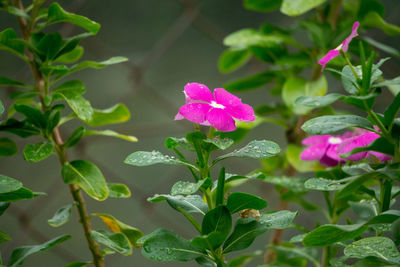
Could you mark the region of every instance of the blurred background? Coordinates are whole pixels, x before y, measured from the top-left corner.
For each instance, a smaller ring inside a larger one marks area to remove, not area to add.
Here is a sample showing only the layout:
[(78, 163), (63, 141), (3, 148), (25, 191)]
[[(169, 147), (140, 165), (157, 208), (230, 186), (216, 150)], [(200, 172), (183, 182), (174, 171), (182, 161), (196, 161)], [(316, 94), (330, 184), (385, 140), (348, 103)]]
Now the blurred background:
[[(194, 231), (181, 215), (169, 208), (166, 203), (151, 204), (145, 200), (157, 193), (167, 193), (176, 180), (190, 180), (190, 175), (186, 169), (177, 166), (135, 167), (126, 165), (122, 162), (128, 154), (138, 150), (167, 152), (163, 145), (165, 138), (170, 136), (179, 137), (192, 130), (192, 125), (187, 121), (174, 121), (173, 118), (184, 101), (183, 88), (187, 82), (198, 82), (206, 84), (210, 89), (221, 86), (228, 81), (254, 73), (266, 68), (258, 61), (252, 61), (240, 70), (228, 75), (218, 73), (217, 60), (224, 49), (223, 38), (233, 31), (248, 27), (258, 28), (261, 23), (266, 22), (288, 26), (295, 20), (278, 12), (262, 14), (244, 9), (240, 0), (135, 0), (128, 1), (84, 0), (59, 1), (66, 10), (86, 16), (102, 25), (99, 34), (83, 42), (86, 54), (84, 59), (103, 60), (113, 56), (124, 56), (129, 58), (129, 62), (111, 66), (101, 70), (85, 70), (73, 77), (85, 82), (87, 89), (86, 96), (95, 108), (107, 108), (118, 102), (125, 103), (133, 115), (129, 122), (111, 127), (111, 129), (138, 137), (139, 143), (130, 143), (112, 138), (98, 137), (84, 139), (70, 155), (71, 159), (87, 159), (97, 164), (109, 182), (119, 182), (127, 184), (133, 193), (130, 199), (109, 199), (104, 202), (93, 201), (86, 196), (89, 212), (99, 212), (110, 213), (120, 220), (141, 230), (147, 234), (160, 227), (169, 228), (186, 238), (193, 236)], [(0, 162), (1, 173), (22, 181), (25, 186), (35, 191), (46, 192), (47, 196), (13, 204), (1, 218), (0, 228), (11, 235), (14, 240), (1, 245), (1, 253), (6, 262), (13, 248), (23, 245), (38, 244), (64, 233), (73, 234), (71, 240), (44, 253), (30, 257), (23, 266), (65, 266), (68, 262), (90, 260), (90, 256), (74, 209), (72, 219), (65, 225), (59, 228), (52, 228), (47, 223), (57, 209), (72, 200), (67, 187), (62, 182), (59, 164), (55, 156), (35, 164), (27, 163), (20, 153), (9, 158), (2, 158)], [(122, 266), (196, 266), (195, 262), (183, 263), (161, 263), (148, 260), (140, 255), (140, 250), (136, 249), (131, 257), (116, 255), (106, 257), (107, 266), (117, 267)], [(17, 59), (0, 50), (0, 74), (24, 80), (31, 80), (29, 69)], [(249, 191), (269, 201), (268, 211), (275, 209), (278, 200), (273, 186), (256, 180), (241, 186), (237, 190)], [(243, 143), (253, 139), (270, 139), (285, 147), (283, 130), (272, 124), (264, 124), (253, 130)], [(275, 100), (268, 92), (268, 86), (238, 96), (245, 102), (253, 106)], [(256, 160), (229, 160), (226, 166), (230, 173), (245, 174), (260, 166)], [(400, 26), (400, 1), (385, 0), (386, 21)], [(388, 36), (378, 30), (360, 33), (399, 49), (400, 38)], [(384, 64), (385, 79), (399, 76), (400, 64), (398, 58)], [(0, 19), (0, 30), (10, 27), (17, 28), (15, 17), (1, 12)], [(263, 234), (248, 251), (263, 250), (269, 239), (269, 234)], [(59, 29), (65, 37), (78, 33), (80, 29), (71, 25), (60, 25)], [(295, 222), (305, 225), (313, 220), (308, 221), (309, 214), (302, 214)], [(66, 137), (75, 129), (74, 124), (66, 124), (62, 129)], [(11, 105), (6, 100), (10, 91), (3, 87), (0, 96), (7, 106)], [(105, 228), (99, 218), (93, 218), (94, 229)], [(329, 84), (329, 91), (342, 90), (337, 81)], [(14, 138), (21, 152), (26, 142), (22, 139)], [(390, 102), (382, 97), (379, 103), (381, 107)], [(298, 206), (292, 205), (289, 209), (298, 210)], [(260, 262), (255, 261), (249, 266), (256, 266)], [(290, 236), (291, 232), (286, 230), (285, 235)], [(299, 39), (306, 36), (299, 34)]]

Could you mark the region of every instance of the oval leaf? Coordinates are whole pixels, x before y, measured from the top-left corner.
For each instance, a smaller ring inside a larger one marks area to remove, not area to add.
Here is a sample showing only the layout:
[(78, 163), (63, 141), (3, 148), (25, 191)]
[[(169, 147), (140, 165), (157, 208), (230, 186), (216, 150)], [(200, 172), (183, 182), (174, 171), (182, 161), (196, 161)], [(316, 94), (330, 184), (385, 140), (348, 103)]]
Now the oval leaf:
[(231, 214), (238, 212), (245, 209), (254, 209), (259, 210), (263, 209), (268, 205), (266, 201), (256, 196), (249, 194), (245, 193), (235, 192), (228, 196), (227, 205), (227, 207)]
[(152, 197), (147, 199), (149, 202), (153, 202), (167, 201), (170, 206), (174, 209), (178, 211), (181, 209), (185, 210), (186, 212), (193, 213), (200, 213), (204, 216), (208, 209), (207, 205), (199, 195), (195, 195), (181, 196), (182, 195), (173, 196), (165, 194), (159, 195), (157, 194)]
[(122, 233), (112, 233), (102, 230), (98, 230), (96, 231), (91, 231), (90, 235), (93, 240), (109, 248), (110, 248), (123, 255), (128, 256), (132, 254), (132, 249), (129, 242), (128, 238)]
[(38, 162), (45, 159), (51, 155), (53, 153), (54, 147), (53, 143), (49, 142), (39, 142), (41, 143), (33, 144), (27, 144), (24, 149), (23, 152), (25, 160), (32, 163)]
[(8, 177), (4, 175), (0, 174), (0, 194), (16, 191), (22, 187), (22, 183), (19, 181), (15, 179)]
[(64, 224), (69, 220), (71, 216), (72, 208), (75, 205), (73, 204), (68, 204), (70, 205), (66, 205), (57, 210), (53, 217), (52, 218), (48, 220), (48, 224), (53, 227), (58, 227)]
[(307, 133), (313, 135), (320, 135), (334, 133), (347, 128), (352, 127), (357, 127), (369, 130), (373, 130), (372, 124), (366, 119), (359, 116), (353, 115), (328, 115), (319, 117), (309, 120), (303, 124), (301, 128)]
[(107, 184), (103, 175), (97, 166), (90, 162), (82, 160), (76, 160), (69, 163), (64, 164), (62, 169), (62, 173), (63, 181), (67, 184), (76, 184), (80, 186), (88, 195), (97, 200), (100, 201), (104, 200), (108, 197), (109, 191)]
[(205, 235), (209, 234), (213, 232), (217, 232), (222, 234), (224, 238), (229, 234), (232, 227), (232, 218), (228, 209), (224, 206), (218, 206), (218, 207), (210, 211), (204, 216), (202, 224), (202, 234)]
[(109, 189), (109, 197), (112, 198), (128, 198), (131, 196), (131, 192), (129, 188), (124, 184), (114, 183), (107, 183), (107, 185)]
[(178, 165), (184, 165), (196, 168), (196, 167), (188, 163), (187, 163), (175, 158), (174, 156), (164, 155), (160, 152), (156, 151), (149, 152), (143, 151), (136, 151), (128, 156), (125, 160), (124, 163), (136, 166), (148, 166), (156, 164)]
[(297, 16), (302, 14), (320, 5), (326, 1), (327, 0), (295, 0), (297, 1), (289, 0), (283, 0), (283, 2), (280, 11), (284, 14), (288, 15), (289, 16)]

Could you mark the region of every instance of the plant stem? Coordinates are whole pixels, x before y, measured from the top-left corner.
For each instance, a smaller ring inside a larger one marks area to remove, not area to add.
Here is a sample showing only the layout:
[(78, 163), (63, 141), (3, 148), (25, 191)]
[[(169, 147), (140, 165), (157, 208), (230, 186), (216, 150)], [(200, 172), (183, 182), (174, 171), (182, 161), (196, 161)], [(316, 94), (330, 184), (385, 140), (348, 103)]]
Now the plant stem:
[[(72, 196), (76, 204), (80, 219), (88, 245), (93, 257), (93, 264), (97, 267), (104, 267), (104, 259), (99, 245), (91, 238), (90, 233), (92, 229), (90, 218), (86, 209), (85, 201), (78, 185), (70, 184), (69, 187)], [(40, 98), (43, 113), (46, 112), (46, 107), (44, 103), (44, 96), (48, 93), (45, 87), (46, 83), (44, 77), (40, 71), (35, 61), (33, 54), (26, 48), (26, 53), (29, 60), (29, 64), (35, 81), (35, 88), (40, 94)], [(63, 166), (68, 160), (67, 155), (63, 147), (63, 141), (58, 127), (54, 127), (52, 134), (52, 141), (55, 147), (61, 166)], [(30, 36), (33, 30), (33, 25), (30, 25), (23, 17), (18, 17), (18, 22), (25, 41), (29, 42)], [(24, 11), (24, 8), (21, 0), (14, 0), (14, 6)], [(31, 17), (32, 22), (36, 19), (36, 12), (39, 7), (34, 6), (33, 8), (34, 12)]]
[(200, 225), (193, 216), (192, 217), (189, 213), (179, 206), (177, 206), (178, 211), (184, 215), (188, 220), (188, 221), (192, 223), (192, 224), (201, 235), (201, 227)]
[(329, 14), (328, 15), (327, 20), (330, 24), (332, 28), (332, 29), (336, 30), (337, 26), (338, 16), (339, 18), (340, 9), (342, 5), (342, 0), (332, 0), (330, 6)]

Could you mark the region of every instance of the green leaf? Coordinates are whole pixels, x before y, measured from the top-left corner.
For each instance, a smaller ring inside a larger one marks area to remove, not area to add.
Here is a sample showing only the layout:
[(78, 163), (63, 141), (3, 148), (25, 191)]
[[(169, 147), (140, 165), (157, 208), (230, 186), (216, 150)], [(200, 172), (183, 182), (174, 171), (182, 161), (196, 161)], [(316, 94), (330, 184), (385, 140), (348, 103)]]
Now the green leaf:
[(180, 147), (183, 149), (190, 151), (195, 151), (194, 146), (185, 139), (187, 138), (182, 138), (168, 137), (165, 141), (165, 147), (169, 149), (172, 149)]
[(198, 183), (194, 183), (183, 181), (179, 181), (174, 184), (171, 189), (171, 194), (172, 196), (181, 195), (190, 195), (195, 193), (202, 187), (208, 186), (212, 183), (210, 179), (204, 179), (197, 182)]
[(47, 61), (54, 59), (63, 46), (63, 41), (61, 35), (58, 33), (48, 33), (50, 34), (45, 34), (35, 46), (37, 50), (40, 54), (41, 58), (44, 62)]
[(219, 149), (224, 150), (230, 147), (234, 142), (232, 139), (227, 138), (223, 138), (223, 139), (218, 136), (217, 136), (210, 139), (205, 139), (204, 142), (213, 144)]
[(68, 81), (59, 86), (53, 90), (54, 97), (60, 97), (65, 100), (77, 116), (77, 117), (83, 121), (87, 121), (91, 120), (94, 113), (94, 111), (91, 105), (87, 100), (82, 97), (82, 95), (85, 91), (85, 87), (83, 83), (79, 81), (74, 80)]
[(301, 128), (307, 133), (312, 135), (327, 134), (334, 133), (347, 128), (352, 127), (357, 127), (369, 130), (373, 130), (372, 124), (366, 119), (359, 116), (353, 115), (326, 115), (328, 116), (323, 116), (311, 119), (304, 123)]
[(268, 183), (269, 183), (283, 187), (287, 189), (296, 193), (302, 193), (307, 191), (307, 190), (304, 185), (305, 180), (306, 178), (295, 177), (281, 176), (268, 176), (263, 179), (262, 180)]
[(58, 227), (63, 225), (67, 222), (68, 222), (71, 216), (72, 208), (75, 205), (73, 204), (68, 204), (58, 209), (52, 218), (48, 220), (48, 224), (53, 227)]
[(102, 110), (94, 109), (93, 112), (92, 116), (89, 120), (85, 121), (88, 125), (95, 127), (100, 126), (112, 124), (122, 123), (128, 121), (130, 118), (130, 113), (127, 107), (123, 104), (117, 104), (107, 109)]
[(288, 258), (296, 258), (307, 259), (308, 261), (313, 263), (315, 267), (320, 267), (317, 257), (310, 248), (287, 247), (285, 246), (276, 246), (272, 245), (274, 246), (269, 246), (278, 253), (278, 255), (281, 253), (285, 255)]
[(0, 216), (3, 215), (3, 214), (7, 209), (10, 205), (10, 203), (9, 203), (4, 202), (0, 203)]
[(391, 126), (396, 116), (400, 110), (400, 93), (398, 93), (392, 102), (387, 108), (384, 113), (384, 119), (385, 123), (387, 126)]
[(117, 233), (122, 233), (128, 238), (130, 245), (130, 246), (135, 247), (140, 247), (140, 246), (137, 242), (143, 235), (141, 231), (118, 220), (116, 218), (109, 214), (99, 213), (94, 213), (96, 214), (92, 214), (92, 216), (97, 216), (101, 218), (101, 219), (112, 232)]
[(0, 202), (13, 202), (26, 199), (31, 199), (37, 196), (41, 195), (45, 195), (44, 193), (34, 192), (24, 187), (22, 187), (18, 189), (19, 190), (4, 193), (0, 193)]
[(109, 197), (112, 198), (128, 198), (131, 196), (131, 192), (129, 188), (124, 184), (114, 183), (107, 183), (107, 184), (109, 191)]
[(84, 51), (83, 47), (79, 46), (76, 46), (74, 49), (67, 53), (63, 54), (55, 59), (54, 62), (57, 63), (71, 64), (79, 60), (82, 56), (84, 52)]
[(62, 175), (64, 183), (69, 184), (75, 184), (80, 186), (88, 195), (97, 200), (100, 201), (107, 199), (109, 192), (107, 184), (103, 175), (97, 166), (90, 162), (82, 160), (77, 160), (65, 163), (62, 169)]
[(2, 138), (0, 138), (0, 156), (10, 156), (14, 155), (17, 151), (18, 150), (17, 146), (14, 141), (8, 138), (4, 137)]
[(351, 177), (352, 179), (338, 191), (335, 197), (338, 199), (343, 198), (355, 193), (364, 183), (366, 183), (371, 180), (377, 180), (383, 178), (387, 177), (386, 176), (378, 172), (371, 172), (360, 175)]
[(132, 249), (129, 242), (128, 238), (122, 233), (112, 233), (102, 230), (98, 230), (96, 231), (94, 230), (90, 232), (90, 234), (91, 238), (95, 241), (109, 248), (110, 248), (123, 255), (128, 256), (132, 254)]
[(212, 250), (218, 248), (224, 242), (225, 238), (225, 237), (222, 233), (218, 232), (211, 232), (210, 234), (201, 236), (198, 236), (192, 239), (191, 244), (194, 246), (199, 248)]
[(58, 3), (54, 2), (49, 6), (48, 10), (47, 25), (60, 22), (67, 22), (73, 24), (74, 24), (87, 30), (93, 34), (97, 34), (100, 28), (100, 24), (97, 23), (88, 19), (88, 18), (65, 11)]
[(262, 12), (269, 12), (273, 11), (277, 9), (281, 6), (282, 0), (245, 0), (244, 3), (244, 7), (250, 10)]
[(17, 180), (4, 175), (0, 174), (0, 194), (15, 191), (21, 188), (22, 187), (22, 183), (21, 182)]
[(290, 0), (283, 0), (283, 2), (280, 11), (284, 14), (288, 15), (289, 16), (297, 16), (302, 14), (320, 5), (326, 1), (327, 0), (298, 0), (294, 1)]
[(24, 48), (25, 50), (25, 45), (23, 41), (19, 39), (16, 33), (12, 28), (8, 28), (1, 32), (0, 33), (0, 49), (8, 51), (18, 56), (24, 60), (27, 61), (29, 60), (26, 58)]
[(201, 230), (202, 228), (202, 234), (205, 235), (215, 232), (221, 233), (225, 239), (228, 235), (229, 234), (232, 227), (232, 218), (230, 214), (230, 211), (224, 206), (218, 206), (212, 210), (208, 211), (204, 217), (202, 223)]
[(278, 145), (274, 142), (265, 140), (257, 141), (258, 140), (253, 140), (244, 147), (227, 154), (221, 156), (217, 158), (213, 161), (213, 164), (221, 160), (232, 157), (247, 158), (262, 159), (270, 157), (277, 155), (280, 151), (280, 149)]
[(344, 253), (347, 257), (354, 258), (358, 258), (360, 259), (368, 257), (375, 257), (383, 260), (389, 263), (394, 264), (400, 264), (400, 254), (396, 246), (392, 240), (386, 237), (370, 237), (358, 240), (345, 247)]
[(147, 199), (150, 202), (154, 203), (156, 202), (167, 201), (170, 206), (174, 209), (178, 211), (181, 209), (185, 210), (186, 212), (193, 213), (200, 213), (204, 216), (208, 209), (208, 208), (206, 204), (203, 200), (200, 195), (196, 195), (180, 196), (182, 195), (173, 196), (165, 194), (157, 194), (152, 197)]
[(307, 172), (320, 170), (325, 168), (317, 161), (304, 161), (300, 159), (300, 155), (303, 149), (303, 148), (294, 144), (288, 144), (286, 150), (286, 158), (287, 160), (297, 171), (302, 173)]
[(345, 98), (345, 96), (341, 94), (336, 93), (332, 93), (327, 95), (321, 96), (301, 96), (296, 99), (295, 102), (296, 105), (302, 105), (315, 108), (327, 106), (337, 101)]
[(233, 251), (242, 250), (250, 246), (256, 237), (262, 234), (270, 229), (283, 229), (288, 227), (292, 222), (297, 213), (298, 212), (292, 212), (285, 210), (267, 214), (262, 214), (260, 220), (256, 220), (252, 218), (243, 219), (241, 218), (237, 220), (234, 230), (228, 238), (224, 244), (223, 248), (223, 252), (226, 253)]
[(188, 261), (203, 256), (208, 256), (203, 253), (201, 249), (192, 246), (190, 241), (183, 238), (171, 231), (166, 229), (161, 228), (148, 235), (143, 238), (144, 241), (142, 251), (142, 255), (147, 258), (158, 261)]
[(27, 144), (25, 147), (23, 152), (25, 160), (32, 163), (38, 162), (45, 159), (51, 155), (53, 153), (54, 147), (53, 143), (49, 142), (40, 142), (36, 144)]
[(15, 119), (11, 118), (6, 121), (1, 123), (0, 126), (0, 131), (4, 131), (9, 132), (18, 136), (25, 138), (35, 135), (39, 135), (40, 131), (35, 127), (31, 124), (26, 121), (19, 121)]
[(82, 267), (86, 266), (90, 264), (92, 264), (92, 262), (74, 262), (70, 263), (63, 267)]
[(77, 144), (83, 136), (85, 132), (85, 129), (82, 125), (81, 127), (78, 127), (70, 136), (66, 141), (63, 146), (67, 148), (71, 147)]
[(196, 167), (190, 164), (177, 159), (173, 156), (164, 155), (160, 152), (156, 151), (149, 152), (141, 151), (136, 151), (128, 156), (125, 160), (124, 163), (129, 164), (135, 166), (148, 166), (156, 164), (178, 165), (183, 165), (191, 167), (196, 168)]
[(233, 71), (239, 68), (245, 64), (250, 60), (251, 56), (251, 54), (248, 49), (226, 49), (221, 55), (218, 62), (218, 67), (220, 72), (224, 73), (228, 73)]
[(322, 75), (317, 81), (308, 82), (302, 78), (298, 77), (294, 77), (290, 78), (284, 83), (282, 91), (282, 98), (285, 104), (296, 114), (302, 115), (306, 114), (312, 110), (312, 108), (301, 105), (295, 105), (296, 99), (302, 96), (321, 96), (326, 94), (328, 86), (326, 78)]
[(43, 113), (38, 109), (31, 107), (27, 105), (14, 105), (16, 111), (22, 114), (26, 117), (27, 121), (31, 123), (40, 129), (45, 129), (46, 127), (46, 119)]
[(231, 193), (228, 197), (227, 203), (227, 207), (231, 214), (233, 214), (242, 210), (247, 209), (251, 209), (260, 210), (265, 208), (268, 204), (265, 200), (256, 196), (250, 194), (238, 192), (233, 192), (235, 193)]
[(335, 180), (330, 180), (322, 178), (314, 178), (307, 180), (304, 184), (306, 188), (311, 190), (326, 191), (334, 191), (342, 189), (345, 186), (340, 183), (340, 179), (339, 181)]
[(251, 46), (259, 46), (268, 47), (276, 45), (282, 43), (283, 39), (279, 35), (269, 34), (264, 34), (254, 29), (246, 28), (248, 29), (242, 29), (233, 33), (232, 33), (225, 37), (224, 41), (224, 45), (236, 47), (243, 48)]
[(364, 27), (375, 27), (380, 29), (386, 33), (386, 34), (394, 36), (400, 34), (400, 27), (397, 26), (386, 22), (377, 12), (373, 11), (367, 14), (361, 22)]
[(276, 78), (277, 74), (276, 73), (272, 71), (267, 71), (269, 72), (264, 72), (253, 75), (243, 78), (224, 84), (224, 88), (230, 92), (238, 92), (251, 90), (256, 89), (272, 81)]
[(1, 76), (0, 77), (0, 86), (6, 86), (23, 87), (29, 87), (29, 86), (19, 81), (14, 80), (7, 77)]
[(17, 267), (22, 266), (23, 263), (26, 258), (27, 257), (33, 254), (47, 250), (54, 246), (63, 242), (71, 238), (71, 236), (69, 235), (63, 235), (58, 237), (39, 245), (29, 246), (24, 246), (14, 249), (10, 257), (7, 267)]
[(139, 140), (134, 136), (126, 135), (118, 133), (112, 130), (100, 130), (102, 131), (96, 130), (87, 130), (84, 132), (84, 136), (99, 135), (105, 136), (114, 137), (126, 140), (132, 142), (136, 142)]
[(6, 7), (6, 11), (11, 14), (19, 17), (22, 17), (29, 20), (30, 18), (30, 16), (21, 9), (10, 5)]
[[(4, 232), (0, 230), (0, 243), (6, 242), (12, 240), (11, 236)], [(1, 265), (1, 261), (0, 263)]]

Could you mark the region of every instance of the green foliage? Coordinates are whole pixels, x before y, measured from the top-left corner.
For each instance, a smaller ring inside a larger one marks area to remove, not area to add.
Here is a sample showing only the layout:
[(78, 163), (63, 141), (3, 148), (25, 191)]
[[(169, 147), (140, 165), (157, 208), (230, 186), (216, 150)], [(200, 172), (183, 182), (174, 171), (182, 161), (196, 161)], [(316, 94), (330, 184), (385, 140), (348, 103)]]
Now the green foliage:
[(128, 239), (124, 234), (120, 233), (111, 233), (103, 230), (99, 230), (95, 231), (93, 229), (90, 234), (94, 241), (95, 241), (123, 255), (128, 256), (132, 254), (132, 249), (129, 243)]
[(233, 214), (242, 210), (247, 209), (252, 209), (259, 210), (263, 209), (267, 206), (267, 202), (264, 200), (256, 196), (250, 194), (237, 192), (234, 192), (228, 196), (227, 205), (227, 207), (231, 214)]
[(297, 16), (302, 14), (320, 5), (326, 1), (324, 0), (301, 0), (295, 1), (287, 0), (283, 0), (283, 2), (281, 8), (281, 12), (284, 14), (291, 16)]
[(68, 222), (71, 216), (72, 208), (75, 205), (73, 204), (68, 204), (58, 209), (52, 218), (48, 220), (48, 224), (53, 227), (57, 227), (61, 226), (67, 222)]

